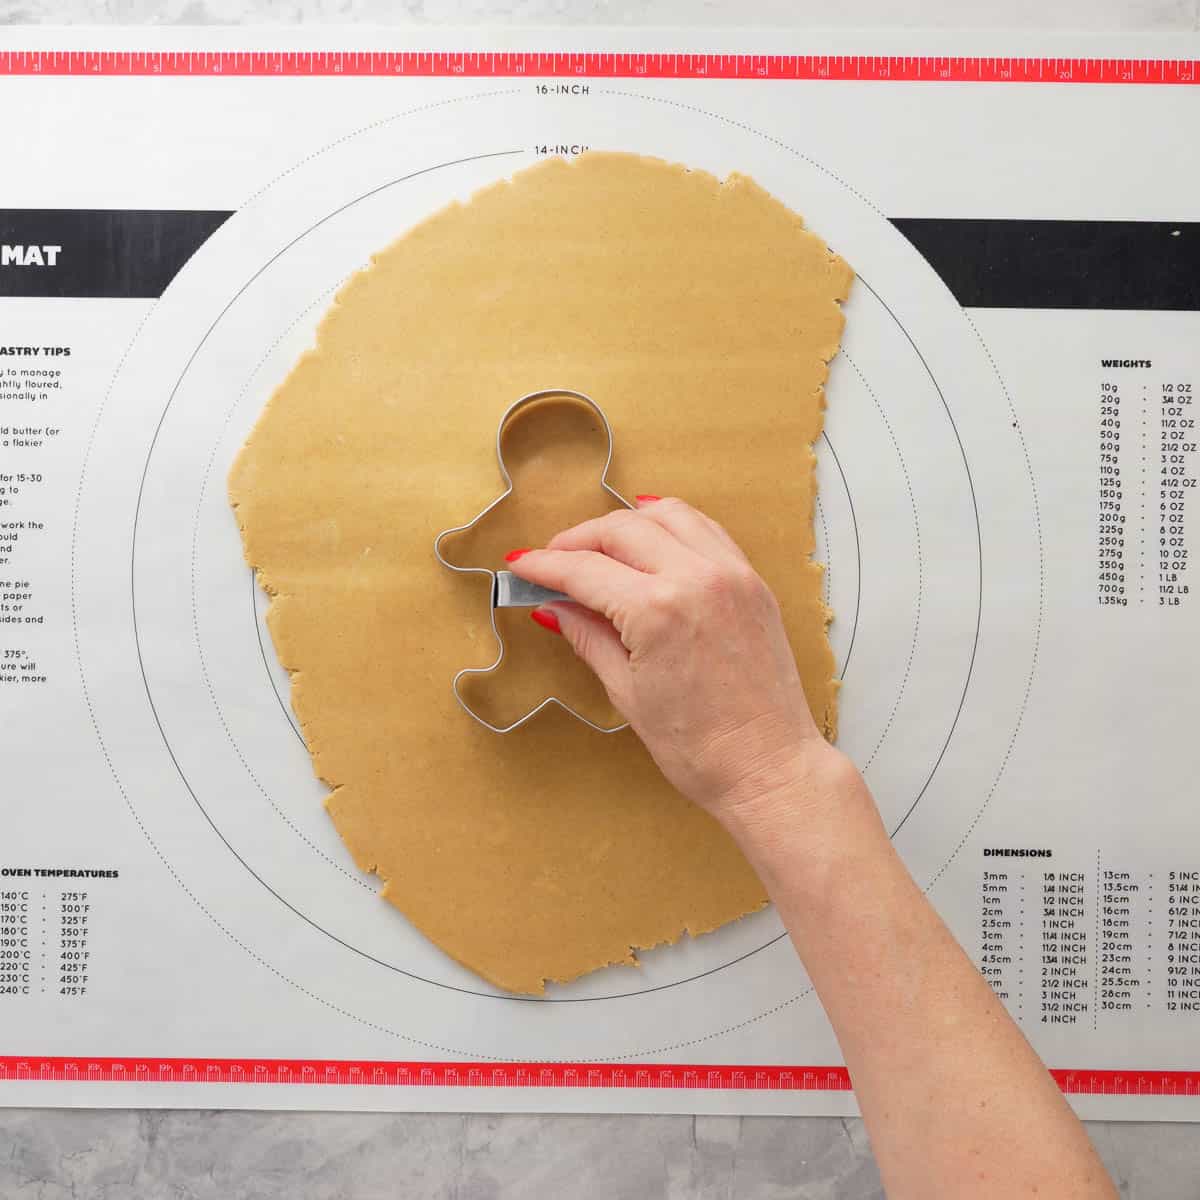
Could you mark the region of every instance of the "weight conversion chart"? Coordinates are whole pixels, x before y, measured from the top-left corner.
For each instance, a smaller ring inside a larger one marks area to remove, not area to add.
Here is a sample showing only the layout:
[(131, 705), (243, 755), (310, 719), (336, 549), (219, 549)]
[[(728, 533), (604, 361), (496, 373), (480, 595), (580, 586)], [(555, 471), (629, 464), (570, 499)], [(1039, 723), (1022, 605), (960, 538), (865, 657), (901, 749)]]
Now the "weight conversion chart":
[(1138, 1119), (1200, 1118), (1200, 812), (1196, 804), (1196, 680), (1200, 675), (1200, 456), (1200, 73), (1196, 43), (1184, 39), (735, 34), (447, 35), (417, 43), (373, 31), (7, 31), (0, 35), (0, 129), (6, 151), (0, 221), (0, 1102), (13, 1105), (714, 1112), (851, 1114), (855, 1105), (834, 1037), (772, 910), (526, 999), (493, 990), (418, 934), (355, 867), (328, 821), (225, 494), (225, 473), (264, 403), (305, 348), (340, 282), (430, 213), (547, 156), (616, 148), (755, 179), (803, 217), (858, 273), (828, 386), (816, 526), (842, 680), (840, 744), (865, 772), (903, 857), (1084, 1116)]

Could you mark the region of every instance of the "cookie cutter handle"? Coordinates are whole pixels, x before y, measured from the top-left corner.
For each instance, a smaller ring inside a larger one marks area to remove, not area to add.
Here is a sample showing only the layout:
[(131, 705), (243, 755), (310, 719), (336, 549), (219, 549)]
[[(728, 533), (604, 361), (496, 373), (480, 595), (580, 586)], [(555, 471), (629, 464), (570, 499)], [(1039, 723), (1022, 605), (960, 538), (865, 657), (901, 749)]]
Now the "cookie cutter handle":
[(493, 591), (493, 608), (506, 608), (534, 607), (556, 601), (569, 601), (570, 597), (564, 593), (545, 588), (527, 581), (510, 571), (500, 570), (495, 573), (495, 585)]

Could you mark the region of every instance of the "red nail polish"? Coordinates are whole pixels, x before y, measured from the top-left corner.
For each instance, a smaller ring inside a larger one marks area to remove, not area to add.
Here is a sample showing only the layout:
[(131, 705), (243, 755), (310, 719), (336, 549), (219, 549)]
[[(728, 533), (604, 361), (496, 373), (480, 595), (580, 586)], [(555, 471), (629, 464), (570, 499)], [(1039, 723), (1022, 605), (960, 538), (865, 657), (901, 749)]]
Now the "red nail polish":
[(635, 497), (638, 502), (643, 503), (655, 502), (661, 500), (660, 496), (652, 494), (639, 494)]
[(530, 551), (531, 548), (520, 548), (512, 550), (505, 554), (505, 561), (510, 563), (515, 562)]
[(561, 628), (557, 617), (552, 611), (534, 608), (530, 613), (531, 619), (541, 627), (553, 633), (561, 634)]

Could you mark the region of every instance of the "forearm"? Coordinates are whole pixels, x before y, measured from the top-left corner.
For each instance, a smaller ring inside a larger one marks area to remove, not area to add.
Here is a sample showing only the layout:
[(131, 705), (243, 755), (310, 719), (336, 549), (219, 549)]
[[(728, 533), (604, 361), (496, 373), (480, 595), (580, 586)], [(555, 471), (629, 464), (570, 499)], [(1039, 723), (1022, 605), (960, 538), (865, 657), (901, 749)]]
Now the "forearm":
[(790, 790), (741, 805), (728, 824), (774, 899), (838, 1036), (891, 1200), (913, 1197), (997, 1196), (1110, 1197), (1116, 1195), (1085, 1134), (1035, 1053), (911, 878), (893, 848), (864, 782), (840, 754), (823, 750), (810, 755)]
[(550, 606), (552, 623), (591, 666), (672, 784), (725, 822), (775, 899), (842, 1044), (891, 1200), (1029, 1195), (1115, 1200), (1114, 1193), (1077, 1122), (1033, 1052), (916, 887), (895, 854), (860, 775), (817, 733), (777, 602), (725, 530), (681, 501), (642, 497), (637, 512), (616, 511), (558, 535), (547, 548), (508, 556), (521, 577), (573, 598)]

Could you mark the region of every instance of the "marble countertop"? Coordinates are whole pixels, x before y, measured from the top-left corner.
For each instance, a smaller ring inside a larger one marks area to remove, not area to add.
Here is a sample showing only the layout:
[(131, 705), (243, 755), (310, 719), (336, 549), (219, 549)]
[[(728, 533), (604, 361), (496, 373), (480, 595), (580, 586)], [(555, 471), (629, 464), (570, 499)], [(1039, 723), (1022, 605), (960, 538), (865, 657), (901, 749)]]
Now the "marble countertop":
[[(0, 1196), (7, 1200), (252, 1200), (300, 1196), (308, 1200), (474, 1200), (599, 1197), (609, 1200), (730, 1200), (734, 1197), (866, 1200), (883, 1195), (861, 1122), (834, 1119), (679, 1117), (499, 1116), (0, 1110)], [(728, 27), (917, 27), (1200, 31), (1200, 0), (1008, 0), (1003, 9), (975, 0), (808, 0), (802, 9), (791, 0), (0, 0), (0, 24), (222, 24), (369, 23), (408, 26), (489, 24), (551, 26), (616, 25)], [(1092, 1123), (1090, 1131), (1123, 1196), (1143, 1200), (1200, 1198), (1200, 1139), (1190, 1125)]]
[(251, 24), (268, 25), (360, 23), (398, 26), (485, 25), (560, 27), (635, 25), (649, 27), (952, 28), (1179, 31), (1200, 29), (1200, 0), (1007, 0), (1003, 7), (983, 0), (806, 0), (802, 6), (793, 0), (0, 0), (0, 23), (124, 25), (137, 24)]

